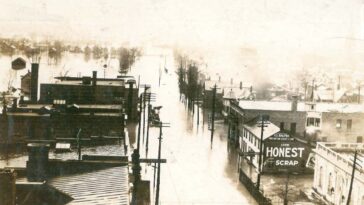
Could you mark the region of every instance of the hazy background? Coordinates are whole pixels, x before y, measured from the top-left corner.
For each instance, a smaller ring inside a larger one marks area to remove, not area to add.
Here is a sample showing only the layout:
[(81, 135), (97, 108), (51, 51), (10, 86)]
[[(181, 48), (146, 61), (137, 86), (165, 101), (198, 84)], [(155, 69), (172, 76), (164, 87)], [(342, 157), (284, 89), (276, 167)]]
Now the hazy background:
[(0, 21), (1, 35), (7, 37), (28, 35), (35, 39), (40, 38), (51, 38), (85, 42), (92, 40), (105, 44), (119, 45), (123, 43), (142, 46), (151, 45), (161, 45), (178, 46), (197, 59), (202, 59), (209, 71), (223, 73), (228, 77), (254, 70), (254, 79), (275, 78), (286, 79), (287, 72), (303, 69), (350, 70), (362, 71), (364, 66), (364, 0), (358, 0), (212, 0), (66, 0), (14, 0), (10, 1), (0, 0)]

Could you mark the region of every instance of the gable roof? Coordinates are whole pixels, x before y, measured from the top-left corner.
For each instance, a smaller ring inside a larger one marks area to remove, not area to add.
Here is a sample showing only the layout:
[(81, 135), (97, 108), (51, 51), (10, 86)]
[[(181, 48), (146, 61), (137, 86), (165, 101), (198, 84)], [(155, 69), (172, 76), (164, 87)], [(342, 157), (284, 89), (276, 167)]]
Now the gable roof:
[[(260, 138), (261, 134), (260, 119), (257, 117), (255, 118), (243, 125), (243, 127), (254, 135)], [(265, 121), (265, 123), (264, 123), (266, 127), (264, 127), (263, 137), (263, 141), (270, 137), (281, 130), (281, 129), (274, 124), (269, 121)]]

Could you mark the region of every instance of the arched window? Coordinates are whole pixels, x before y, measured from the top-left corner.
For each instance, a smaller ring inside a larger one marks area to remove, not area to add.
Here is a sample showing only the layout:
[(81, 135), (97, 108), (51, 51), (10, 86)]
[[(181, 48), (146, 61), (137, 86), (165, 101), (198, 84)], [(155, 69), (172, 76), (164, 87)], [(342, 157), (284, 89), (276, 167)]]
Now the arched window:
[(333, 182), (332, 183), (333, 179), (332, 173), (329, 173), (328, 182), (327, 190), (328, 189), (327, 191), (328, 195), (332, 195), (334, 193)]
[(322, 188), (323, 184), (323, 167), (321, 166), (319, 170), (319, 186), (318, 184), (319, 188)]

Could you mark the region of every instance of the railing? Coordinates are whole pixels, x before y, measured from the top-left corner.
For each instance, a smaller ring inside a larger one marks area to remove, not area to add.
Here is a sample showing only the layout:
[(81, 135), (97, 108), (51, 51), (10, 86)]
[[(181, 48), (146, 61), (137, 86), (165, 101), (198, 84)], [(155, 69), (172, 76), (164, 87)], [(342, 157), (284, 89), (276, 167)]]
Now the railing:
[(263, 192), (257, 189), (256, 185), (240, 168), (239, 173), (239, 180), (244, 184), (246, 188), (253, 197), (258, 203), (260, 205), (272, 205), (272, 201), (268, 198), (264, 196)]
[(352, 149), (354, 151), (355, 149), (364, 150), (364, 143), (344, 143), (340, 142), (330, 143), (325, 143), (321, 142), (316, 144), (318, 144), (318, 146), (325, 147), (332, 149), (338, 149), (336, 150), (345, 149), (343, 150)]
[[(364, 144), (360, 143), (325, 143), (319, 142), (318, 144), (317, 142), (317, 147), (315, 152), (320, 155), (324, 158), (329, 161), (336, 164), (337, 167), (339, 167), (345, 171), (349, 174), (351, 173), (352, 165), (353, 167), (353, 162), (348, 158), (344, 156), (337, 152), (338, 151), (354, 151), (355, 149), (363, 151), (364, 149)], [(362, 168), (357, 167), (358, 170), (361, 174), (364, 173), (364, 169)], [(358, 179), (364, 182), (364, 180)]]

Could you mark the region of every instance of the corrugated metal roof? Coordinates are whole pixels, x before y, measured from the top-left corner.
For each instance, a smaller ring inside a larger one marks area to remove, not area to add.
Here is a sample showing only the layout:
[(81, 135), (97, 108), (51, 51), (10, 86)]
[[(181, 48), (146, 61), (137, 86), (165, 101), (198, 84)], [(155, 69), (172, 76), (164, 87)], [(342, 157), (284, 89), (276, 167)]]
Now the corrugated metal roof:
[(83, 204), (87, 205), (98, 204), (129, 204), (129, 191), (128, 166), (121, 166), (92, 172), (88, 173), (78, 174), (67, 176), (62, 176), (56, 177), (48, 181), (48, 184), (65, 193), (72, 197), (74, 200), (67, 204), (74, 205), (79, 205)]

